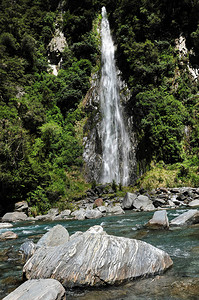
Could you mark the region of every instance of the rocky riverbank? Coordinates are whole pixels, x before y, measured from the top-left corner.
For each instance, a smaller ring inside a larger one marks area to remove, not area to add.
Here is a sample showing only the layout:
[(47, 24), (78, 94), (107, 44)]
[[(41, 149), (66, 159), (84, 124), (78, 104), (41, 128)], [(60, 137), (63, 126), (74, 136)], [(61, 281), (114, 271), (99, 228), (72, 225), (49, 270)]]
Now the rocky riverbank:
[[(74, 293), (84, 280), (88, 280), (83, 285), (85, 293), (89, 293), (89, 289), (85, 288), (91, 286), (92, 278), (100, 281), (93, 285), (95, 286), (107, 284), (109, 286), (124, 282), (127, 281), (122, 279), (114, 282), (115, 278), (114, 271), (118, 277), (122, 274), (126, 276), (130, 272), (137, 274), (142, 271), (145, 265), (145, 258), (149, 259), (152, 265), (156, 266), (160, 263), (158, 253), (168, 253), (174, 262), (174, 267), (164, 274), (165, 278), (171, 275), (175, 270), (176, 276), (175, 280), (177, 283), (180, 262), (178, 256), (182, 256), (181, 262), (185, 263), (184, 254), (188, 260), (187, 265), (189, 266), (194, 256), (197, 263), (197, 245), (194, 239), (194, 234), (198, 234), (198, 225), (182, 227), (182, 226), (199, 223), (199, 213), (197, 209), (186, 209), (168, 210), (162, 209), (154, 211), (153, 218), (151, 212), (136, 212), (128, 210), (125, 215), (113, 216), (106, 216), (103, 221), (99, 220), (75, 221), (66, 221), (54, 226), (56, 222), (37, 222), (34, 229), (34, 224), (27, 223), (24, 228), (25, 223), (13, 224), (13, 227), (19, 235), (19, 240), (23, 239), (23, 243), (19, 244), (20, 241), (6, 241), (5, 245), (14, 245), (14, 243), (18, 243), (17, 251), (23, 252), (23, 259), (27, 262), (24, 267), (21, 264), (19, 278), (23, 268), (25, 278), (28, 278), (29, 285), (22, 286), (11, 294), (9, 300), (14, 299), (18, 299), (18, 293), (23, 291), (24, 297), (31, 298), (29, 293), (29, 288), (35, 285), (34, 279), (36, 275), (39, 287), (41, 279), (41, 284), (48, 286), (45, 280), (51, 277), (57, 279), (65, 287), (67, 295), (67, 299), (70, 299), (70, 288), (74, 287)], [(24, 233), (27, 236), (29, 226), (29, 237), (33, 238), (33, 232), (39, 232), (42, 227), (42, 237), (38, 234), (34, 241), (24, 239)], [(89, 229), (88, 224), (95, 224), (95, 222), (102, 226), (94, 226)], [(151, 282), (158, 281), (159, 276), (150, 279)], [(188, 244), (186, 240), (188, 237), (194, 240)], [(102, 276), (108, 276), (112, 274), (106, 282)], [(130, 261), (134, 261), (133, 266), (126, 260), (127, 256)], [(125, 267), (121, 273), (116, 267)], [(183, 273), (187, 274), (189, 267), (185, 270), (183, 266)], [(72, 224), (79, 227), (71, 229)], [(116, 235), (125, 233), (126, 237)], [(155, 274), (160, 272), (162, 277), (161, 267)], [(139, 279), (137, 286), (142, 285)], [(116, 225), (113, 231), (113, 221)], [(153, 254), (152, 249), (158, 249)], [(189, 250), (190, 258), (186, 256)], [(63, 274), (67, 268), (66, 274), (69, 278)], [(57, 299), (55, 295), (53, 299), (49, 297), (50, 300)], [(115, 299), (113, 296), (106, 299)], [(170, 227), (177, 226), (175, 230)], [(123, 283), (120, 290), (123, 291)], [(157, 241), (153, 242), (155, 236)], [(181, 244), (182, 240), (183, 233), (183, 245)], [(154, 229), (158, 229), (155, 234)], [(99, 299), (90, 297), (89, 299)], [(149, 271), (148, 275), (153, 274)], [(145, 241), (139, 241), (144, 238)], [(88, 272), (85, 270), (88, 266)], [(145, 276), (144, 274), (137, 277)], [(148, 239), (150, 235), (152, 239)], [(109, 269), (113, 269), (111, 273)], [(131, 280), (131, 276), (127, 278)], [(138, 219), (142, 220), (140, 223)]]
[(79, 220), (100, 218), (108, 214), (123, 214), (125, 210), (130, 209), (136, 211), (152, 211), (164, 209), (183, 207), (189, 207), (193, 208), (199, 206), (199, 188), (184, 187), (176, 188), (160, 188), (148, 192), (144, 190), (140, 190), (133, 193), (128, 193), (123, 197), (114, 197), (114, 192), (110, 186), (111, 185), (101, 185), (87, 191), (87, 198), (73, 202), (73, 211), (69, 209), (60, 212), (57, 208), (50, 209), (47, 214), (34, 217), (30, 215), (30, 209), (25, 201), (17, 203), (16, 202), (15, 211), (10, 213), (6, 213), (2, 218), (2, 222), (6, 222), (10, 223), (20, 221), (57, 221), (75, 219)]

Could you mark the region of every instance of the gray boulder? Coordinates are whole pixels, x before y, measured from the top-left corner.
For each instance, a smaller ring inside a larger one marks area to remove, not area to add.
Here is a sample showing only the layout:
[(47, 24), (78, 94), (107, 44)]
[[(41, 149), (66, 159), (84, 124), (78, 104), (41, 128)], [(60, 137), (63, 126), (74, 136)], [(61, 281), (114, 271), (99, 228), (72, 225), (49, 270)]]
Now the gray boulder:
[(53, 208), (49, 210), (47, 214), (43, 215), (36, 216), (35, 219), (35, 220), (40, 221), (53, 221), (57, 219), (55, 218), (59, 215), (59, 211), (58, 208)]
[(23, 212), (9, 212), (11, 213), (7, 213), (2, 217), (2, 221), (5, 222), (12, 222), (23, 221), (27, 219), (27, 215)]
[(24, 260), (28, 260), (34, 253), (36, 249), (36, 246), (32, 240), (28, 240), (24, 242), (20, 247), (19, 251), (21, 252), (22, 256), (22, 257)]
[(189, 204), (190, 207), (195, 207), (199, 206), (199, 199), (194, 199), (196, 200), (191, 201)]
[(35, 220), (38, 221), (49, 221), (53, 219), (52, 216), (51, 216), (47, 214), (43, 215), (39, 215), (35, 217)]
[(168, 204), (169, 206), (174, 208), (176, 206), (174, 202), (172, 200), (168, 200)]
[(85, 216), (85, 218), (90, 219), (92, 219), (101, 218), (103, 215), (97, 208), (95, 209), (86, 209)]
[(9, 223), (0, 223), (0, 229), (9, 228), (13, 227), (13, 224)]
[(25, 282), (7, 296), (2, 299), (5, 300), (24, 300), (28, 299), (33, 300), (66, 300), (65, 290), (63, 287), (57, 280), (53, 279), (41, 279), (37, 280), (30, 280)]
[(145, 211), (150, 211), (155, 210), (155, 208), (152, 202), (149, 198), (149, 197), (143, 195), (139, 195), (133, 202), (133, 207), (135, 207), (137, 209)]
[(52, 228), (45, 234), (43, 235), (37, 243), (36, 246), (36, 248), (45, 247), (52, 247), (60, 245), (65, 243), (68, 242), (69, 238), (69, 234), (67, 230), (61, 225), (57, 225)]
[(105, 206), (100, 206), (96, 208), (102, 213), (106, 213), (107, 211), (107, 207)]
[(59, 214), (64, 218), (64, 217), (68, 217), (71, 213), (71, 210), (69, 209), (67, 209), (63, 211)]
[(162, 228), (168, 228), (169, 226), (169, 221), (168, 219), (166, 210), (161, 210), (159, 211), (155, 211), (154, 215), (153, 216), (146, 225), (151, 228), (157, 229)]
[(0, 235), (0, 240), (4, 240), (17, 239), (18, 237), (19, 236), (15, 233), (11, 231), (7, 231), (3, 233)]
[(124, 214), (125, 213), (123, 209), (122, 209), (120, 205), (116, 205), (112, 207), (108, 207), (107, 212), (110, 213), (118, 215), (116, 214), (120, 215), (118, 214)]
[(52, 208), (48, 211), (47, 215), (52, 216), (57, 216), (59, 213), (59, 209), (57, 208)]
[(38, 278), (54, 278), (59, 280), (66, 288), (82, 286), (95, 286), (119, 283), (142, 276), (152, 275), (163, 271), (170, 267), (173, 263), (171, 259), (167, 253), (145, 242), (138, 240), (114, 236), (106, 234), (101, 226), (94, 226), (83, 233), (79, 233), (69, 240), (69, 242), (54, 248), (39, 248), (32, 257), (28, 260), (23, 269), (24, 275), (27, 279)]
[(150, 211), (155, 210), (155, 208), (152, 201), (149, 198), (149, 197), (142, 195), (137, 196), (136, 194), (128, 193), (127, 192), (123, 200), (122, 207), (124, 209), (129, 209), (134, 208), (139, 210)]
[(194, 224), (199, 223), (199, 211), (196, 209), (191, 209), (175, 218), (172, 221), (171, 219), (170, 225), (173, 226), (177, 226), (190, 225)]
[(71, 213), (71, 216), (75, 217), (75, 219), (80, 220), (84, 220), (85, 218), (86, 210), (82, 208), (78, 209), (80, 210), (75, 210), (75, 211)]
[(125, 209), (131, 209), (133, 207), (133, 203), (134, 201), (137, 197), (137, 195), (132, 193), (127, 192), (123, 200), (122, 204), (122, 208)]
[(22, 201), (15, 203), (15, 211), (28, 213), (28, 203), (25, 201)]

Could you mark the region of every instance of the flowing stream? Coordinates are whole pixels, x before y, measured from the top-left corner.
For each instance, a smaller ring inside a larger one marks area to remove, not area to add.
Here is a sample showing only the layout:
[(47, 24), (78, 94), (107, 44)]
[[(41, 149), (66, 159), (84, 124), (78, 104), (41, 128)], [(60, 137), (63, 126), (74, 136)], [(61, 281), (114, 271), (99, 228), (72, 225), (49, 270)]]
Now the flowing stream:
[(105, 7), (103, 7), (102, 10), (101, 33), (101, 40), (102, 44), (101, 49), (101, 59), (102, 67), (101, 71), (100, 94), (100, 100), (102, 115), (102, 123), (101, 127), (102, 139), (102, 149), (103, 153), (102, 162), (102, 167), (101, 182), (105, 183), (114, 181), (123, 185), (128, 185), (129, 181), (129, 164), (130, 142), (125, 126), (122, 113), (122, 108), (120, 104), (120, 99), (117, 74), (114, 53), (115, 51), (113, 41), (111, 35), (110, 28)]
[[(68, 230), (70, 235), (77, 231), (85, 231), (91, 226), (96, 224), (101, 225), (108, 234), (143, 240), (169, 253), (174, 263), (173, 267), (165, 273), (154, 277), (140, 279), (120, 285), (120, 286), (68, 292), (67, 300), (147, 300), (181, 300), (198, 299), (199, 291), (199, 226), (194, 226), (182, 228), (173, 228), (169, 230), (148, 230), (144, 226), (152, 216), (154, 212), (138, 212), (128, 211), (123, 215), (115, 216), (111, 215), (98, 219), (93, 219), (81, 221), (73, 220), (58, 222), (50, 222), (20, 223), (16, 223), (11, 230), (18, 234), (18, 239), (14, 240), (0, 242), (0, 300), (21, 283), (23, 262), (19, 253), (20, 246), (27, 238), (37, 242), (40, 237), (52, 227), (58, 223), (63, 225)], [(187, 210), (168, 210), (168, 216), (170, 220)], [(6, 230), (11, 229), (1, 229), (0, 234)]]

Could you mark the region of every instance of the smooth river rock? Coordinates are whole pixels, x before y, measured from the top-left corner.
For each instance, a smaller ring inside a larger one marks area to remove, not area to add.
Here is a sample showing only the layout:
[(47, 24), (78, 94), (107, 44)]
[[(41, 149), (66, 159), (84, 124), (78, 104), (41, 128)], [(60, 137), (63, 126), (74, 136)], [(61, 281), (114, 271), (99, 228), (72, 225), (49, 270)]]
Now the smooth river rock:
[(15, 233), (11, 231), (7, 231), (3, 233), (0, 235), (0, 240), (4, 240), (17, 239), (18, 237), (19, 236)]
[(0, 223), (0, 229), (10, 228), (13, 227), (13, 224), (9, 223)]
[(116, 214), (117, 215), (122, 214), (126, 213), (125, 212), (121, 207), (120, 205), (116, 205), (112, 207), (107, 207), (107, 213)]
[(80, 220), (84, 220), (85, 218), (85, 216), (86, 210), (82, 208), (78, 209), (80, 210), (76, 210), (73, 212), (71, 214), (72, 217), (75, 217), (75, 219)]
[(153, 216), (146, 225), (146, 226), (154, 229), (167, 228), (169, 227), (169, 221), (168, 219), (166, 210), (162, 210), (158, 211), (155, 211), (154, 215)]
[(7, 213), (2, 217), (2, 221), (5, 222), (12, 222), (23, 221), (27, 219), (27, 215), (23, 212), (16, 212), (18, 211), (14, 212)]
[(25, 279), (40, 278), (56, 278), (66, 288), (82, 286), (96, 286), (119, 283), (142, 276), (146, 276), (162, 272), (171, 266), (173, 262), (167, 253), (145, 242), (138, 240), (108, 235), (101, 226), (96, 225), (92, 227), (84, 233), (79, 233), (63, 245), (47, 248), (43, 247), (37, 250), (24, 266), (23, 271)]
[(152, 200), (150, 200), (148, 196), (143, 195), (139, 195), (139, 196), (135, 194), (131, 193), (126, 193), (126, 194), (123, 200), (122, 207), (124, 209), (130, 209), (134, 208), (140, 210), (146, 211), (150, 211), (155, 210), (155, 208), (153, 204)]
[(36, 246), (37, 248), (44, 247), (52, 247), (60, 245), (65, 243), (68, 242), (69, 238), (69, 234), (65, 227), (62, 227), (64, 226), (58, 224), (52, 228), (45, 234), (43, 235), (37, 243)]
[(4, 300), (66, 300), (65, 290), (63, 287), (57, 280), (53, 279), (40, 279), (38, 280), (30, 280), (25, 282), (7, 296), (2, 299)]
[(170, 225), (173, 226), (177, 226), (190, 225), (199, 223), (199, 211), (196, 209), (191, 209), (186, 212), (180, 215), (172, 220), (171, 219)]
[(190, 208), (191, 207), (195, 207), (199, 206), (199, 199), (197, 199), (192, 201), (189, 203)]
[(133, 203), (134, 201), (137, 197), (137, 195), (132, 193), (127, 192), (123, 200), (122, 204), (122, 208), (125, 209), (131, 209), (133, 207)]
[(85, 218), (89, 219), (93, 219), (100, 218), (104, 215), (97, 209), (86, 209), (85, 216)]
[(155, 208), (152, 201), (149, 198), (149, 197), (143, 195), (139, 195), (133, 202), (133, 206), (137, 209), (145, 211), (151, 211), (155, 210)]

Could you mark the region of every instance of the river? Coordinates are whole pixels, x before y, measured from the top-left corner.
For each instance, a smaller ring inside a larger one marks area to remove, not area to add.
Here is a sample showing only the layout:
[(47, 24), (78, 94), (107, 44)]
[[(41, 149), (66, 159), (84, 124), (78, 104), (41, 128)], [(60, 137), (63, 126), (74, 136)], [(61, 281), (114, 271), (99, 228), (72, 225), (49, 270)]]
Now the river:
[[(31, 239), (35, 242), (47, 231), (58, 223), (63, 225), (68, 231), (70, 235), (77, 231), (85, 231), (90, 227), (94, 225), (101, 225), (108, 234), (143, 240), (169, 253), (174, 263), (173, 267), (165, 273), (154, 277), (141, 279), (115, 287), (78, 291), (68, 291), (67, 300), (111, 300), (115, 299), (122, 300), (144, 300), (161, 299), (165, 300), (180, 299), (199, 299), (199, 226), (194, 226), (182, 228), (173, 228), (169, 230), (150, 230), (145, 228), (144, 225), (152, 216), (154, 212), (139, 212), (127, 211), (125, 215), (113, 216), (108, 216), (98, 219), (92, 219), (81, 221), (74, 220), (54, 222), (16, 223), (11, 230), (18, 234), (18, 239), (14, 240), (0, 242), (0, 300), (21, 283), (23, 263), (19, 251), (20, 245), (27, 239)], [(183, 209), (179, 210), (168, 210), (168, 216), (170, 220), (187, 210)], [(0, 233), (5, 231), (11, 229), (1, 229)]]

